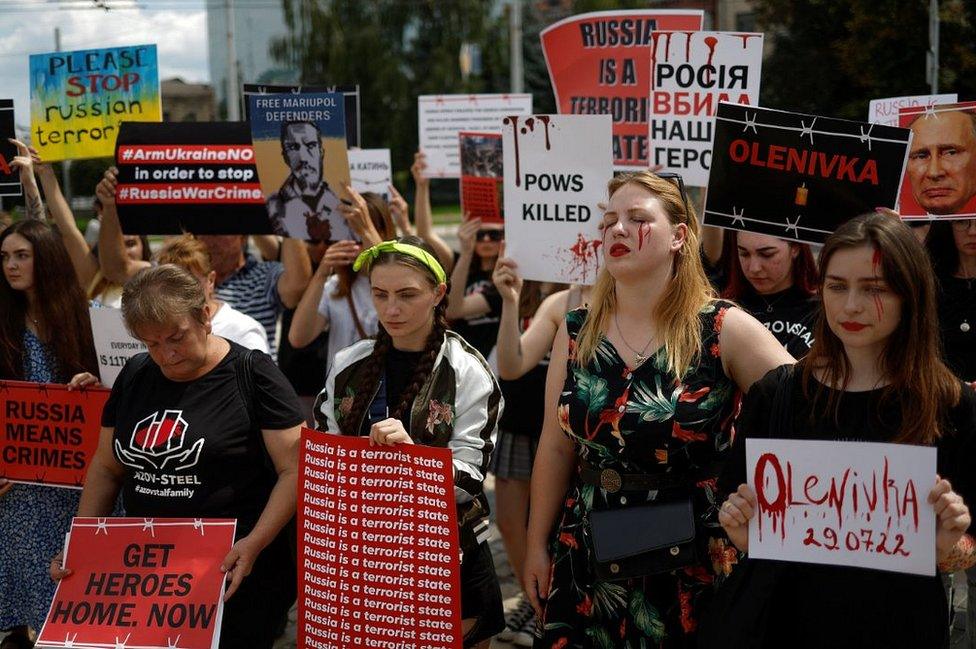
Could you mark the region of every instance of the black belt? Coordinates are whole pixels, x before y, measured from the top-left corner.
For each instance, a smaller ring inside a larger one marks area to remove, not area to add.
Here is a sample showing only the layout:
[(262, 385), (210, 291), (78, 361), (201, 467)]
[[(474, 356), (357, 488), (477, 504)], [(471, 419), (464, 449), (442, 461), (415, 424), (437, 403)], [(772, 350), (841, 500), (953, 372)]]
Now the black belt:
[(619, 491), (654, 491), (676, 487), (683, 484), (679, 477), (670, 474), (622, 473), (614, 469), (598, 469), (582, 461), (579, 466), (579, 476), (584, 482), (601, 488), (610, 493), (615, 493)]

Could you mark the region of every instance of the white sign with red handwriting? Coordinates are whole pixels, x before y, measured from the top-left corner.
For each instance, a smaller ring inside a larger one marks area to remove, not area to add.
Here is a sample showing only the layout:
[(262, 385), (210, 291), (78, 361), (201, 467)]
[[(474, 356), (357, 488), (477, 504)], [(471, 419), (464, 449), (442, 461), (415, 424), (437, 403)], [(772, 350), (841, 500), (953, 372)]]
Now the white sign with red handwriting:
[(758, 508), (749, 526), (749, 556), (755, 558), (850, 566), (924, 575), (935, 575), (935, 512), (927, 497), (936, 481), (936, 448), (902, 444), (768, 439), (750, 439), (746, 441), (747, 479), (756, 494)]

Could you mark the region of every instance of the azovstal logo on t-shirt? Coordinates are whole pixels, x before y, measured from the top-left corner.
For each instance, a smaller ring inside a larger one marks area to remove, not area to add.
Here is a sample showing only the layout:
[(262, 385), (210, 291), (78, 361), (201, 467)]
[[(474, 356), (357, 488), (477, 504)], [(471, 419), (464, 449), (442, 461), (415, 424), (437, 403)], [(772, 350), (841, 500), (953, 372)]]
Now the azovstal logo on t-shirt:
[[(123, 464), (144, 471), (159, 470), (183, 471), (192, 467), (198, 463), (205, 440), (200, 438), (188, 448), (184, 448), (188, 423), (182, 416), (182, 410), (166, 410), (161, 414), (157, 411), (138, 422), (134, 427), (129, 440), (128, 448), (123, 448), (118, 438), (115, 442), (117, 456)], [(172, 484), (184, 481), (168, 481), (163, 475), (164, 484)]]

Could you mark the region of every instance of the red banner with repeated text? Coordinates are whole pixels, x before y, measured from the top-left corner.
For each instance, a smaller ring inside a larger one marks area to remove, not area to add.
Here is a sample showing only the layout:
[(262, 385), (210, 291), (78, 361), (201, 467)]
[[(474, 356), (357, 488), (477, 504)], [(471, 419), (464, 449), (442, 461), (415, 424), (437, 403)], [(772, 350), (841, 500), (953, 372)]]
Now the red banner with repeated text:
[(460, 627), (460, 556), (454, 492), (452, 455), (449, 449), (403, 444), (390, 447), (370, 446), (369, 438), (339, 436), (303, 429), (298, 498), (298, 522), (299, 542), (298, 646), (308, 649), (340, 649), (365, 646), (458, 649), (463, 645)]
[(86, 388), (69, 391), (65, 385), (10, 381), (0, 381), (0, 476), (14, 482), (34, 483), (60, 487), (82, 488), (86, 472), (98, 443), (102, 410), (111, 391), (101, 388)]
[(699, 10), (646, 10), (592, 12), (570, 17), (551, 25), (541, 32), (540, 36), (559, 114), (611, 114), (613, 118), (614, 165), (616, 169), (646, 169), (649, 163), (648, 121), (651, 90), (651, 57), (654, 31), (699, 31), (703, 24), (703, 12)]

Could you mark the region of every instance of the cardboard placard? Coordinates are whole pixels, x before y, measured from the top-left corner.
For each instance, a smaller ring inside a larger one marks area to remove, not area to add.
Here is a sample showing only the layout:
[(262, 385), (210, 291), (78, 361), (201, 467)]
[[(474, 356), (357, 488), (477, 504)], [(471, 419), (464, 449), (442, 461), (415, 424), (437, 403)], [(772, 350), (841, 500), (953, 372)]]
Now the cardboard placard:
[(198, 235), (213, 234), (268, 234), (272, 232), (259, 182), (248, 123), (239, 122), (191, 122), (154, 124), (125, 122), (120, 130), (116, 153), (116, 164), (119, 170), (116, 201), (123, 230), (127, 234), (179, 234), (188, 231)]
[(958, 96), (955, 92), (946, 94), (905, 96), (876, 99), (869, 101), (868, 122), (893, 126), (899, 126), (899, 112), (900, 108), (925, 107), (940, 104), (954, 103), (958, 101)]
[(705, 187), (708, 183), (714, 115), (721, 101), (753, 106), (758, 104), (763, 51), (763, 33), (707, 32), (662, 32), (653, 34), (651, 65), (653, 86), (649, 135), (653, 146), (652, 165), (663, 165), (663, 171), (681, 174), (686, 186)]
[(347, 197), (344, 186), (350, 182), (345, 136), (344, 104), (343, 97), (337, 93), (275, 94), (251, 95), (248, 99), (252, 140), (261, 186), (273, 231), (279, 235), (298, 239), (324, 241), (359, 240), (339, 210), (340, 200)]
[(348, 148), (360, 147), (361, 137), (360, 90), (358, 85), (342, 86), (312, 86), (288, 85), (243, 84), (242, 98), (244, 108), (245, 120), (250, 122), (250, 113), (249, 96), (255, 94), (275, 94), (290, 93), (294, 94), (309, 93), (339, 93), (343, 95), (344, 104), (345, 133)]
[(65, 385), (0, 380), (0, 476), (14, 482), (38, 484), (49, 486), (80, 489), (84, 484), (86, 473), (96, 450), (100, 433), (102, 409), (111, 391), (103, 388), (86, 388), (69, 391)]
[(611, 143), (612, 122), (609, 115), (540, 115), (528, 118), (506, 117), (504, 131), (505, 209), (506, 255), (517, 263), (519, 272), (525, 279), (566, 283), (593, 284), (602, 260), (600, 223), (602, 214), (599, 204), (607, 200), (607, 185), (613, 174)]
[(102, 307), (90, 307), (89, 311), (96, 353), (99, 365), (100, 382), (106, 387), (111, 388), (122, 369), (131, 357), (148, 350), (145, 344), (131, 335), (125, 326), (121, 309)]
[(158, 122), (162, 119), (161, 98), (156, 46), (149, 44), (131, 46), (49, 53), (30, 55), (31, 141), (45, 162), (113, 156), (121, 122)]
[(64, 553), (64, 565), (74, 573), (58, 582), (52, 604), (36, 644), (37, 648), (70, 648), (218, 649), (226, 575), (220, 571), (220, 565), (233, 545), (237, 521), (224, 519), (74, 518)]
[(385, 201), (389, 201), (390, 197), (389, 187), (392, 183), (392, 172), (391, 153), (389, 149), (349, 149), (348, 156), (351, 185), (358, 193), (371, 192), (381, 195)]
[(614, 168), (620, 170), (646, 169), (649, 164), (650, 148), (648, 138), (651, 86), (650, 63), (654, 31), (696, 31), (702, 29), (704, 14), (701, 10), (679, 10), (639, 9), (622, 11), (602, 11), (576, 15), (550, 25), (539, 34), (559, 114), (609, 114), (613, 116), (613, 143)]
[(9, 142), (8, 138), (16, 138), (14, 103), (12, 99), (0, 99), (0, 196), (22, 196), (22, 188), (17, 170), (10, 167), (10, 163), (17, 154), (16, 146)]
[(459, 178), (461, 174), (458, 140), (460, 131), (501, 133), (503, 118), (509, 115), (532, 115), (532, 94), (475, 94), (471, 95), (423, 95), (418, 97), (418, 120), (420, 149), (426, 153), (427, 177), (450, 178)]
[(371, 447), (368, 438), (332, 435), (305, 428), (302, 432), (298, 501), (299, 567), (298, 640), (299, 647), (327, 647), (380, 646), (395, 638), (397, 645), (433, 649), (459, 649), (462, 645), (460, 609), (460, 557), (451, 450), (403, 443), (390, 447)]
[(771, 439), (746, 439), (747, 479), (756, 494), (758, 509), (749, 523), (749, 556), (755, 558), (858, 567), (933, 576), (936, 568), (935, 544), (936, 516), (927, 498), (936, 481), (936, 448), (901, 444)]
[(501, 133), (486, 133), (460, 132), (459, 137), (459, 144), (461, 167), (460, 190), (462, 214), (468, 219), (480, 218), (484, 223), (502, 223), (503, 156), (502, 137)]
[(898, 211), (906, 220), (921, 219), (944, 220), (976, 217), (976, 102), (959, 103), (899, 108), (899, 125), (912, 131), (913, 137), (900, 195)]
[(873, 212), (877, 206), (894, 208), (906, 163), (911, 133), (906, 129), (763, 108), (721, 103), (717, 111), (710, 171), (704, 214), (704, 224), (737, 230), (754, 232), (807, 243), (821, 244), (843, 222), (862, 213)]

